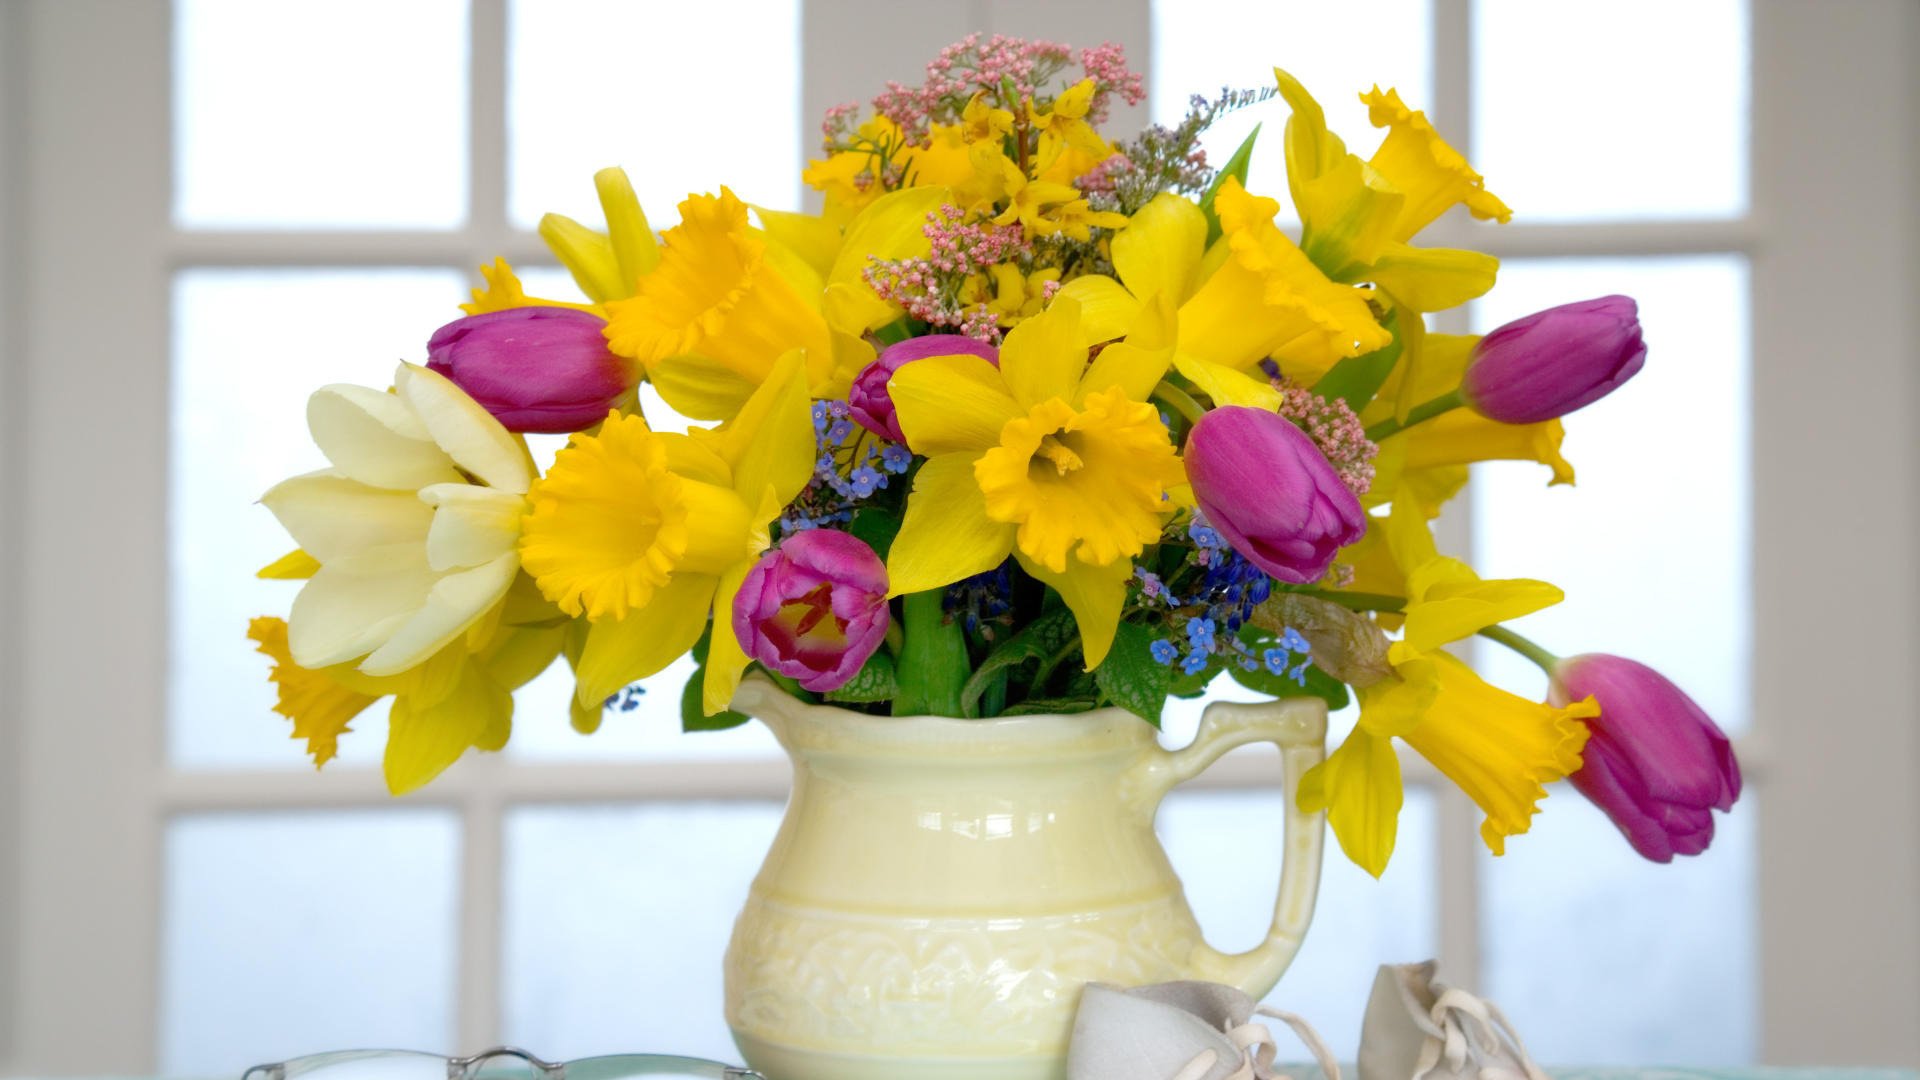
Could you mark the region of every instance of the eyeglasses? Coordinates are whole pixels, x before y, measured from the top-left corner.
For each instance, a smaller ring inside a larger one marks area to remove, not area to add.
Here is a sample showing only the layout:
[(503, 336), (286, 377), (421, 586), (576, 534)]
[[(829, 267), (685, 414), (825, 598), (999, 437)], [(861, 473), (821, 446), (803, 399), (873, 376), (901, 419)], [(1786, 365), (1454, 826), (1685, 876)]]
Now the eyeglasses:
[(242, 1080), (503, 1080), (624, 1080), (631, 1077), (666, 1078), (670, 1080), (765, 1080), (759, 1072), (692, 1057), (642, 1054), (601, 1056), (560, 1063), (547, 1062), (521, 1049), (497, 1046), (470, 1057), (445, 1057), (425, 1052), (386, 1050), (349, 1050), (308, 1055), (280, 1063), (254, 1066), (243, 1074)]

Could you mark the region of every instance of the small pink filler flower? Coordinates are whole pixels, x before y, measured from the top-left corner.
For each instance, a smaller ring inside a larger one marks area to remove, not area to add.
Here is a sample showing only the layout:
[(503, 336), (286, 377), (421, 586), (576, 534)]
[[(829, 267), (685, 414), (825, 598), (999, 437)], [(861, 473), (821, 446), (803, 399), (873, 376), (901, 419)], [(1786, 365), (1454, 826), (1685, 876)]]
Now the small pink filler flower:
[(888, 580), (884, 564), (866, 543), (848, 534), (823, 528), (794, 534), (763, 556), (747, 575), (732, 607), (733, 630), (746, 653), (769, 669), (796, 680), (808, 691), (824, 692), (842, 687), (857, 673), (884, 639), (891, 620), (887, 602)]

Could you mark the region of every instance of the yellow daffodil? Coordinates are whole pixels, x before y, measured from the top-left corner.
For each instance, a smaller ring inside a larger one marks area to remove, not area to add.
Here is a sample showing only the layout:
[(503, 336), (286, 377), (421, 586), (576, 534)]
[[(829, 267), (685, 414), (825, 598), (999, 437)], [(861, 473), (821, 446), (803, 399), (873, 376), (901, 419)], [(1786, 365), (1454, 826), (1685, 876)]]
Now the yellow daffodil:
[(1001, 327), (1009, 329), (1042, 311), (1049, 294), (1049, 287), (1056, 285), (1060, 277), (1059, 268), (1048, 268), (1026, 275), (1015, 264), (999, 264), (990, 268), (988, 275), (979, 275), (963, 284), (959, 298), (965, 306), (983, 305), (995, 314)]
[(639, 280), (658, 266), (661, 256), (654, 233), (623, 168), (600, 169), (593, 178), (608, 229), (603, 233), (555, 212), (544, 215), (539, 224), (540, 235), (586, 296), (599, 305), (634, 296)]
[(1088, 343), (1114, 338), (1136, 318), (1142, 301), (1158, 294), (1178, 307), (1177, 369), (1220, 404), (1276, 408), (1281, 397), (1259, 365), (1270, 357), (1277, 358), (1284, 373), (1308, 386), (1340, 359), (1383, 348), (1392, 339), (1373, 317), (1367, 290), (1332, 282), (1272, 223), (1279, 207), (1275, 200), (1252, 196), (1230, 177), (1215, 199), (1224, 235), (1212, 254), (1205, 250), (1206, 221), (1197, 205), (1173, 193), (1155, 196), (1113, 240), (1112, 257), (1119, 279), (1085, 274), (1064, 285), (1060, 295), (1083, 304)]
[(556, 306), (600, 314), (604, 311), (598, 304), (584, 304), (529, 296), (515, 272), (504, 258), (496, 258), (492, 265), (479, 268), (485, 286), (471, 289), (472, 300), (459, 306), (466, 315), (474, 315), (530, 306)]
[(967, 143), (990, 143), (996, 145), (1013, 132), (1015, 117), (1011, 111), (989, 105), (984, 91), (974, 93), (963, 110), (960, 127), (962, 136)]
[[(1559, 602), (1562, 592), (1548, 583), (1523, 579), (1482, 580), (1461, 561), (1437, 554), (1422, 510), (1406, 501), (1369, 531), (1369, 550), (1356, 552), (1356, 591), (1395, 590), (1407, 598), (1399, 623), (1404, 636), (1387, 651), (1392, 673), (1377, 683), (1356, 687), (1362, 716), (1349, 740), (1302, 781), (1300, 804), (1308, 812), (1324, 809), (1344, 852), (1376, 877), (1384, 870), (1394, 845), (1402, 796), (1400, 769), (1390, 740), (1401, 738), (1468, 793), (1487, 815), (1481, 835), (1495, 855), (1504, 852), (1504, 837), (1526, 831), (1547, 783), (1577, 770), (1587, 731), (1576, 720), (1599, 712), (1590, 700), (1557, 709), (1489, 686), (1441, 647)], [(1377, 565), (1384, 552), (1392, 566)]]
[(390, 792), (398, 796), (427, 784), (471, 748), (498, 752), (511, 734), (512, 692), (545, 670), (559, 653), (564, 632), (552, 607), (544, 603), (523, 574), (478, 632), (445, 647), (420, 664), (397, 675), (374, 677), (343, 664), (317, 669), (302, 667), (292, 659), (286, 622), (275, 618), (252, 619), (248, 635), (274, 663), (269, 677), (278, 691), (274, 710), (293, 721), (292, 738), (306, 740), (317, 769), (336, 756), (339, 736), (350, 732), (349, 722), (383, 697), (393, 697), (383, 769)]
[(592, 621), (576, 670), (579, 702), (593, 707), (620, 688), (662, 669), (694, 645), (712, 612), (717, 612), (703, 691), (708, 713), (725, 709), (748, 661), (730, 629), (731, 600), (757, 556), (768, 544), (770, 523), (806, 483), (814, 461), (806, 366), (798, 351), (780, 358), (729, 424), (711, 431), (697, 429), (685, 436), (652, 432), (640, 416), (610, 416), (597, 435), (576, 435), (529, 495), (532, 506), (521, 542), (521, 557), (545, 596), (567, 613)]
[(1129, 219), (1120, 213), (1093, 210), (1078, 190), (1067, 184), (1045, 180), (1029, 180), (1017, 164), (995, 150), (991, 157), (991, 166), (1000, 170), (1007, 206), (992, 221), (999, 225), (1021, 224), (1029, 237), (1064, 235), (1083, 242), (1090, 239), (1092, 226), (1122, 230)]
[(289, 479), (269, 490), (261, 500), (319, 567), (293, 603), (289, 644), (292, 657), (304, 668), (321, 668), (352, 661), (367, 675), (392, 675), (414, 667), (475, 626), (506, 593), (520, 567), (516, 547), (533, 471), (525, 446), (453, 383), (425, 368), (402, 364), (395, 375), (395, 393), (342, 384), (321, 389), (309, 399), (308, 420), (312, 436), (333, 468)]
[(888, 384), (909, 447), (929, 458), (918, 473), (888, 563), (893, 596), (936, 588), (994, 568), (1013, 553), (1027, 571), (1059, 592), (1077, 618), (1089, 670), (1105, 657), (1115, 633), (1135, 555), (1158, 538), (1169, 507), (1165, 493), (1184, 478), (1166, 427), (1146, 397), (1165, 372), (1172, 354), (1172, 314), (1166, 302), (1149, 305), (1129, 339), (1109, 346), (1089, 365), (1077, 303), (1064, 299), (1007, 334), (997, 367), (975, 356), (930, 357), (904, 366)]
[(856, 337), (832, 330), (821, 308), (825, 281), (802, 259), (749, 226), (747, 206), (723, 186), (720, 196), (694, 195), (680, 205), (681, 223), (666, 232), (659, 264), (641, 279), (631, 298), (609, 302), (607, 336), (612, 352), (638, 361), (670, 407), (699, 420), (732, 417), (769, 374), (778, 359), (796, 348), (803, 358), (809, 389), (825, 396), (843, 395), (853, 376), (873, 355), (871, 347)]
[(1028, 122), (1038, 133), (1034, 174), (1036, 179), (1070, 184), (1114, 152), (1087, 119), (1097, 87), (1094, 79), (1088, 77), (1065, 91), (1045, 110), (1037, 109), (1030, 100), (1026, 106)]
[(889, 191), (889, 181), (885, 174), (890, 168), (904, 173), (904, 155), (908, 148), (904, 134), (894, 120), (876, 113), (857, 128), (851, 140), (851, 147), (830, 153), (826, 158), (809, 162), (802, 174), (802, 181), (823, 193), (828, 218), (845, 220)]
[(1284, 135), (1289, 185), (1303, 223), (1302, 250), (1337, 282), (1372, 281), (1400, 304), (1419, 312), (1450, 308), (1485, 293), (1492, 286), (1499, 262), (1491, 256), (1472, 251), (1413, 247), (1406, 242), (1452, 206), (1463, 202), (1475, 217), (1505, 222), (1512, 214), (1459, 153), (1439, 137), (1423, 113), (1407, 108), (1394, 90), (1363, 93), (1373, 125), (1388, 128), (1388, 135), (1370, 162), (1361, 162), (1327, 126), (1322, 109), (1295, 78), (1276, 68), (1278, 86), (1293, 111)]

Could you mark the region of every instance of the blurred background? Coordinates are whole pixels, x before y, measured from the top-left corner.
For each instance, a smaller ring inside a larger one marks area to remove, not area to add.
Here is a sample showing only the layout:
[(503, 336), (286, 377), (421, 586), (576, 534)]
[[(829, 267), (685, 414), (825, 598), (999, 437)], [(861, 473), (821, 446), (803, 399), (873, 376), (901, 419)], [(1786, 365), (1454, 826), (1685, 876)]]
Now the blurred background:
[[(1424, 239), (1501, 255), (1501, 284), (1485, 302), (1437, 317), (1441, 330), (1480, 331), (1546, 305), (1620, 291), (1638, 298), (1652, 354), (1640, 379), (1567, 423), (1579, 490), (1549, 489), (1540, 465), (1484, 465), (1441, 538), (1488, 576), (1545, 577), (1569, 598), (1519, 628), (1560, 652), (1613, 651), (1656, 665), (1692, 692), (1737, 740), (1749, 787), (1707, 855), (1662, 867), (1641, 862), (1598, 813), (1562, 784), (1504, 859), (1487, 857), (1468, 801), (1414, 768), (1395, 861), (1377, 883), (1332, 852), (1312, 934), (1270, 1003), (1306, 1014), (1347, 1057), (1376, 963), (1440, 957), (1444, 976), (1501, 1002), (1541, 1061), (1597, 1064), (1920, 1063), (1920, 737), (1914, 728), (1916, 395), (1920, 7), (1909, 0), (1208, 0), (715, 0), (0, 0), (0, 831), (0, 1074), (236, 1075), (248, 1064), (347, 1046), (463, 1051), (508, 1041), (554, 1059), (640, 1049), (732, 1058), (721, 1012), (720, 959), (732, 920), (780, 816), (788, 772), (763, 728), (680, 736), (677, 666), (593, 738), (567, 728), (564, 666), (523, 690), (509, 750), (464, 761), (423, 793), (392, 801), (377, 779), (385, 719), (370, 712), (317, 776), (271, 705), (265, 662), (242, 637), (249, 616), (286, 611), (293, 589), (251, 575), (289, 545), (256, 496), (320, 461), (301, 424), (305, 395), (326, 382), (380, 383), (455, 311), (479, 264), (505, 254), (536, 293), (572, 294), (531, 229), (549, 209), (597, 222), (591, 172), (623, 164), (659, 229), (685, 194), (725, 185), (769, 208), (817, 206), (797, 179), (828, 105), (867, 98), (970, 31), (1124, 44), (1151, 95), (1108, 130), (1179, 119), (1191, 94), (1270, 85), (1275, 64), (1301, 77), (1356, 152), (1376, 144), (1356, 95), (1377, 82), (1424, 109), (1517, 214), (1503, 229), (1448, 217)], [(1280, 855), (1277, 761), (1253, 749), (1167, 800), (1159, 827), (1216, 946), (1243, 948), (1263, 936)], [(1279, 102), (1235, 115), (1208, 139), (1216, 162), (1262, 123), (1249, 186), (1285, 199)], [(1543, 693), (1539, 673), (1490, 649), (1482, 670), (1510, 690)], [(1191, 737), (1199, 706), (1185, 703), (1165, 722), (1169, 746)]]

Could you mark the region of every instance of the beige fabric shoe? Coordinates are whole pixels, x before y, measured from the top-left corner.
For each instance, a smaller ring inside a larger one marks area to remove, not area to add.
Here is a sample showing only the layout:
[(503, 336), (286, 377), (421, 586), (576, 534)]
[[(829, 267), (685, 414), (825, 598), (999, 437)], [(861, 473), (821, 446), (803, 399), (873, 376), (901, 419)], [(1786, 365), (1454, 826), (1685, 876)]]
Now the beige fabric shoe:
[(1253, 1018), (1266, 1015), (1289, 1025), (1320, 1063), (1327, 1080), (1341, 1080), (1338, 1065), (1313, 1029), (1296, 1015), (1256, 1005), (1242, 991), (1223, 985), (1188, 980), (1133, 989), (1090, 983), (1082, 994), (1067, 1062), (1068, 1080), (1278, 1080), (1283, 1076), (1272, 1066), (1277, 1047), (1270, 1031)]
[(1357, 1065), (1359, 1080), (1547, 1080), (1504, 1015), (1492, 1003), (1433, 979), (1438, 965), (1432, 960), (1420, 964), (1383, 965), (1379, 968), (1363, 1022)]

